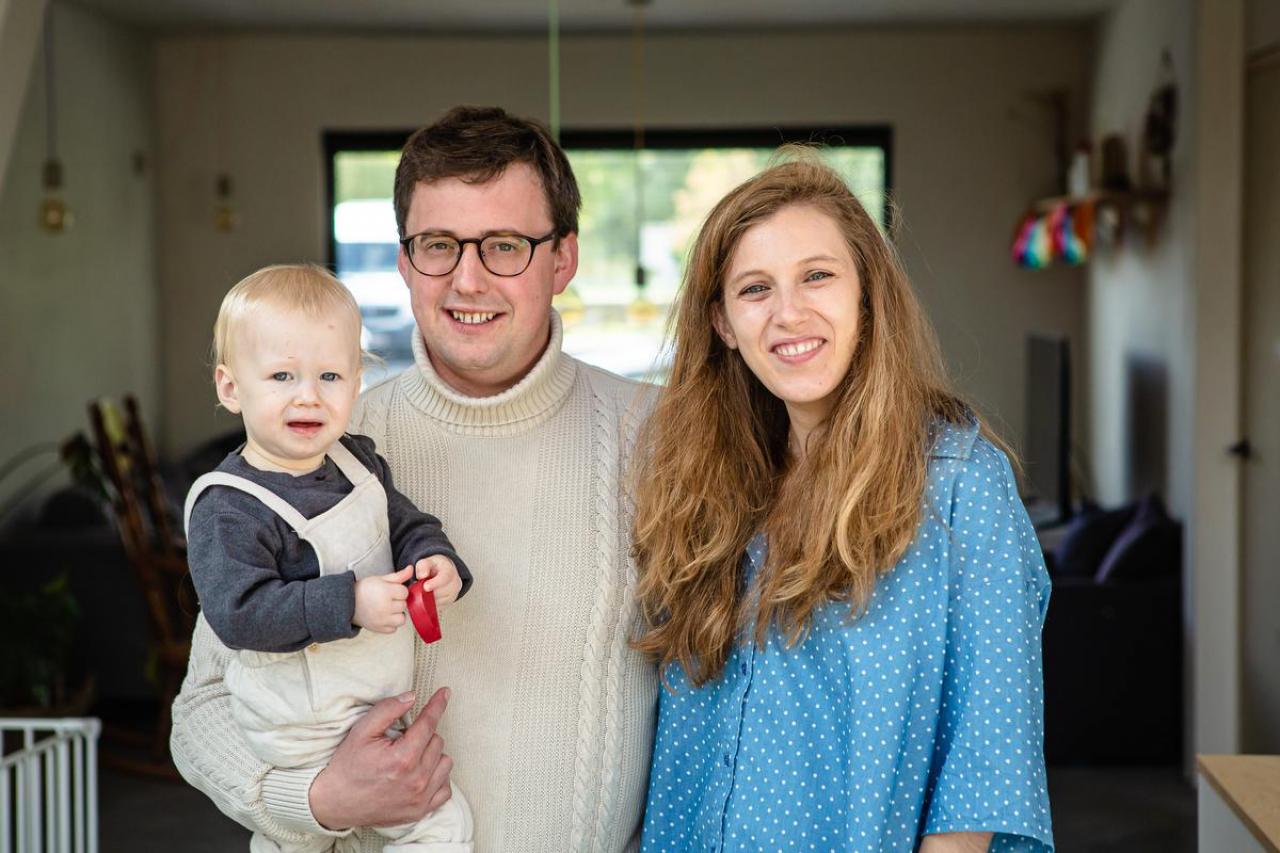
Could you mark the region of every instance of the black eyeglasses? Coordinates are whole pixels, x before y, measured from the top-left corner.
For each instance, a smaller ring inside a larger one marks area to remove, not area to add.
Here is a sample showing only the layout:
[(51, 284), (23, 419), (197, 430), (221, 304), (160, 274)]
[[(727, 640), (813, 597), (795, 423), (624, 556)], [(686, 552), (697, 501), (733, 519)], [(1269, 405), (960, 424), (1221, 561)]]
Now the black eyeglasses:
[(481, 264), (492, 274), (503, 277), (513, 277), (522, 274), (531, 264), (535, 249), (542, 244), (555, 239), (556, 235), (554, 231), (541, 238), (536, 238), (516, 233), (498, 233), (479, 238), (460, 239), (446, 233), (436, 232), (425, 232), (407, 237), (399, 241), (404, 248), (413, 267), (423, 275), (438, 277), (451, 273), (459, 263), (465, 246), (469, 244), (476, 245)]

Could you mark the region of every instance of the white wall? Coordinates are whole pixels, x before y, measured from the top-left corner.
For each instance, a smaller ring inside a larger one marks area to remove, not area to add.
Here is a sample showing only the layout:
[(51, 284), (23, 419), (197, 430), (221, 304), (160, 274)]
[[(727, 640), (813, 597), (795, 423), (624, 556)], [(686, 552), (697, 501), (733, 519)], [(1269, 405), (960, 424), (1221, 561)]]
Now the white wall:
[[(133, 155), (150, 149), (150, 54), (144, 41), (132, 32), (78, 7), (56, 4), (55, 9), (59, 151), (64, 167), (65, 194), (75, 214), (75, 227), (57, 236), (42, 231), (37, 222), (45, 148), (44, 67), (37, 67), (31, 75), (5, 180), (0, 187), (0, 399), (4, 402), (0, 428), (0, 461), (34, 443), (60, 439), (87, 426), (85, 403), (93, 396), (137, 392), (152, 422), (159, 408), (150, 177), (134, 173)], [(0, 503), (26, 479), (21, 473), (0, 485)]]
[(1224, 450), (1240, 436), (1241, 203), (1244, 51), (1244, 0), (1126, 0), (1111, 11), (1100, 29), (1092, 115), (1093, 136), (1122, 131), (1135, 152), (1148, 99), (1157, 82), (1162, 51), (1169, 50), (1179, 90), (1177, 142), (1173, 158), (1173, 191), (1167, 219), (1153, 246), (1136, 243), (1091, 266), (1088, 285), (1091, 421), (1094, 475), (1103, 501), (1117, 503), (1162, 486), (1173, 514), (1186, 522), (1185, 566), (1190, 688), (1194, 696), (1190, 738), (1193, 752), (1237, 752), (1240, 746), (1241, 696), (1240, 647), (1240, 464)]
[[(1195, 304), (1194, 245), (1196, 221), (1193, 195), (1195, 183), (1194, 86), (1196, 71), (1192, 26), (1194, 0), (1126, 0), (1111, 11), (1099, 26), (1090, 133), (1095, 143), (1108, 133), (1123, 134), (1130, 154), (1130, 175), (1137, 175), (1137, 153), (1148, 100), (1159, 81), (1163, 51), (1169, 52), (1178, 89), (1177, 133), (1173, 154), (1170, 204), (1153, 245), (1133, 234), (1124, 248), (1099, 256), (1089, 268), (1086, 307), (1091, 470), (1099, 502), (1110, 507), (1158, 490), (1174, 516), (1187, 524), (1183, 573), (1185, 589), (1190, 590), (1190, 520), (1193, 504), (1192, 466), (1195, 381)], [(1183, 650), (1187, 709), (1194, 708), (1193, 602), (1188, 594), (1184, 601), (1185, 640)], [(1194, 744), (1192, 711), (1186, 723), (1185, 740)]]
[[(1108, 506), (1139, 497), (1143, 491), (1158, 488), (1175, 516), (1186, 520), (1191, 509), (1192, 410), (1194, 386), (1194, 292), (1193, 253), (1195, 214), (1193, 196), (1195, 155), (1192, 87), (1195, 71), (1191, 2), (1184, 0), (1126, 0), (1108, 15), (1099, 31), (1093, 90), (1091, 136), (1095, 141), (1110, 133), (1124, 134), (1130, 155), (1130, 175), (1137, 175), (1137, 153), (1148, 100), (1160, 80), (1162, 51), (1169, 50), (1178, 87), (1177, 135), (1173, 158), (1171, 206), (1152, 246), (1134, 232), (1121, 250), (1100, 253), (1089, 269), (1086, 312), (1090, 345), (1088, 383), (1092, 472), (1100, 502)], [(1163, 376), (1164, 398), (1158, 388)]]
[[(656, 126), (888, 123), (894, 127), (894, 181), (906, 224), (900, 243), (906, 263), (931, 312), (961, 387), (1017, 441), (1022, 433), (1025, 335), (1031, 331), (1064, 333), (1082, 340), (1083, 275), (1078, 269), (1031, 273), (1014, 268), (1007, 253), (1012, 229), (1028, 200), (1055, 191), (1051, 120), (1031, 96), (1062, 87), (1081, 105), (1088, 86), (1091, 34), (1087, 28), (1038, 27), (959, 30), (898, 29), (752, 34), (652, 35), (647, 39), (647, 121)], [(498, 103), (517, 113), (546, 117), (546, 44), (542, 38), (242, 36), (161, 38), (155, 56), (160, 175), (158, 267), (164, 352), (165, 447), (178, 453), (234, 423), (215, 412), (206, 361), (211, 326), (221, 294), (239, 277), (266, 263), (325, 258), (326, 226), (321, 134), (324, 129), (400, 129), (424, 124), (455, 103)], [(565, 127), (630, 128), (634, 117), (629, 99), (630, 41), (624, 36), (566, 36), (562, 41), (562, 122)], [(214, 176), (222, 160), (236, 182), (242, 226), (229, 235), (212, 228)]]

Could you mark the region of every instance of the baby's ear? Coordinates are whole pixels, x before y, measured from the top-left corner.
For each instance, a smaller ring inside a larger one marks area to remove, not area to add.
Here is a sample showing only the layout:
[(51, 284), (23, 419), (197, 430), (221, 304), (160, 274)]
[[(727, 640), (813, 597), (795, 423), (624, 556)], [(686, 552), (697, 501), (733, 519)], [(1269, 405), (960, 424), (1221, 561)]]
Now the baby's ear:
[(214, 378), (216, 392), (221, 405), (231, 413), (236, 414), (240, 412), (236, 382), (230, 368), (220, 363), (215, 369)]

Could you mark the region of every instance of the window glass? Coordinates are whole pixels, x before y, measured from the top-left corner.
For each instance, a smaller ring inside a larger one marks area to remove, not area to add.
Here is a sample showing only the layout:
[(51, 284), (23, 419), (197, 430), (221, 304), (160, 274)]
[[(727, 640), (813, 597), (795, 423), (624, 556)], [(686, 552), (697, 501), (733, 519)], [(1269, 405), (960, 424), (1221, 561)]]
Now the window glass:
[(333, 155), (334, 205), (332, 217), (333, 257), (335, 274), (352, 292), (360, 306), (362, 318), (362, 346), (381, 360), (365, 369), (364, 385), (374, 384), (412, 364), (411, 342), (414, 324), (408, 291), (397, 270), (398, 235), (391, 196), (395, 169), (399, 159), (399, 151), (338, 151)]
[[(684, 258), (704, 217), (725, 193), (766, 166), (775, 152), (772, 146), (698, 146), (641, 149), (566, 147), (582, 192), (579, 270), (569, 288), (554, 300), (565, 326), (564, 350), (579, 358), (624, 376), (661, 380), (665, 367), (661, 350), (668, 315), (679, 288)], [(363, 313), (365, 346), (385, 362), (366, 373), (367, 384), (411, 365), (413, 321), (408, 292), (396, 271), (397, 235), (390, 192), (399, 151), (338, 150), (333, 153), (333, 253), (336, 273), (354, 293)], [(873, 217), (884, 223), (888, 156), (884, 145), (840, 145), (821, 148), (822, 157), (839, 170)]]

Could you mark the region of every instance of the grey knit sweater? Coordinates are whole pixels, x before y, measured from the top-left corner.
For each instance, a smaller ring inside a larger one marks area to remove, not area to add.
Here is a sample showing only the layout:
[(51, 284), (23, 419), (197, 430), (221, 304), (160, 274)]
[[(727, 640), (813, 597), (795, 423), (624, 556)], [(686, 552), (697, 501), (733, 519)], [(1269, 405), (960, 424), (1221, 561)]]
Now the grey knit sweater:
[[(561, 326), (553, 312), (552, 339), (544, 356), (518, 385), (499, 395), (480, 399), (462, 396), (440, 381), (415, 338), (416, 367), (366, 393), (350, 428), (374, 438), (402, 492), (419, 506), (432, 507), (482, 583), (442, 616), (443, 642), (419, 647), (414, 686), (421, 703), (439, 686), (450, 686), (454, 694), (440, 730), (455, 764), (453, 776), (475, 810), (477, 851), (622, 851), (638, 843), (656, 705), (655, 669), (627, 645), (636, 628), (635, 567), (629, 555), (630, 505), (624, 490), (624, 474), (648, 395), (638, 386), (561, 354)], [(174, 708), (173, 755), (182, 775), (242, 825), (274, 834), (323, 831), (310, 813), (306, 792), (318, 770), (276, 770), (253, 758), (232, 722), (222, 675), (229, 653), (201, 620), (194, 637), (190, 670)], [(359, 831), (359, 850), (378, 851), (382, 842), (372, 832)]]

